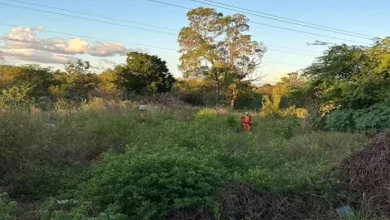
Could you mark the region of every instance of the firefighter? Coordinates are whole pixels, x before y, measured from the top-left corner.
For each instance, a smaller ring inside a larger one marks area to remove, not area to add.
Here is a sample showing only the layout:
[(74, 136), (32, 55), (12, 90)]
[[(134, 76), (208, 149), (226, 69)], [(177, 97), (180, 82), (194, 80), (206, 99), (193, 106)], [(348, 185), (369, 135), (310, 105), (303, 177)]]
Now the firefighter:
[(241, 117), (243, 125), (243, 129), (246, 131), (251, 131), (252, 118), (247, 111), (246, 113), (245, 111), (245, 116), (243, 116)]
[(145, 116), (144, 111), (146, 110), (146, 106), (145, 105), (141, 105), (139, 108), (139, 109), (141, 112), (141, 113), (140, 117), (143, 122), (145, 118)]

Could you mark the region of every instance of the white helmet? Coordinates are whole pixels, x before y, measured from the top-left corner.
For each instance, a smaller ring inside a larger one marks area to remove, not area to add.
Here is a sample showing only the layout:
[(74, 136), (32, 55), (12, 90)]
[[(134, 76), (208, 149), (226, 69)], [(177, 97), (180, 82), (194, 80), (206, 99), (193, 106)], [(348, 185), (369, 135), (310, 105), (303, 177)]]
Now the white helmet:
[(145, 111), (146, 110), (146, 106), (145, 105), (141, 105), (140, 107), (139, 105), (139, 110), (141, 111)]

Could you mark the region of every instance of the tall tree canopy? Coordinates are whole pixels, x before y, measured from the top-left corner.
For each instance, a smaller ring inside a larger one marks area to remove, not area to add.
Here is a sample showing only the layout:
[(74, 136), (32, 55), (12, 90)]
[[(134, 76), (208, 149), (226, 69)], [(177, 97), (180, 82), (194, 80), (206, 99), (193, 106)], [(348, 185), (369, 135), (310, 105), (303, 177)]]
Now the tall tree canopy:
[(144, 94), (161, 93), (170, 91), (172, 87), (175, 80), (171, 73), (169, 71), (166, 65), (166, 62), (160, 59), (159, 57), (150, 55), (145, 53), (133, 52), (128, 53), (127, 61), (126, 65), (117, 66), (115, 69), (115, 72), (117, 76), (117, 84), (119, 88), (123, 91), (126, 96), (132, 93), (140, 94)]
[(322, 104), (330, 104), (336, 107), (351, 108), (357, 109), (371, 106), (390, 94), (387, 92), (390, 85), (390, 37), (377, 42), (371, 47), (340, 45), (332, 46), (313, 64), (305, 70), (305, 74), (309, 77), (310, 82), (310, 90)]
[(186, 77), (193, 76), (204, 78), (215, 82), (217, 94), (224, 88), (228, 90), (232, 108), (239, 94), (239, 89), (246, 79), (250, 78), (257, 68), (265, 51), (263, 44), (253, 40), (250, 34), (245, 34), (249, 29), (248, 20), (245, 15), (240, 14), (236, 14), (232, 16), (225, 16), (214, 9), (201, 7), (189, 11), (187, 15), (189, 22), (189, 26), (183, 27), (179, 34), (178, 40), (181, 54), (179, 69), (183, 72)]

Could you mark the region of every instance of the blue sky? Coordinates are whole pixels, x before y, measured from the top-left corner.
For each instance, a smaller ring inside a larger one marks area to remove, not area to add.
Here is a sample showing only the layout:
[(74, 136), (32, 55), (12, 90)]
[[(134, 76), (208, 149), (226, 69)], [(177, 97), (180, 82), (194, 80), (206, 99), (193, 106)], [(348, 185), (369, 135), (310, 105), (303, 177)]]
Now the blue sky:
[[(299, 0), (294, 1), (282, 0), (265, 1), (245, 0), (238, 1), (230, 0), (215, 0), (223, 3), (266, 13), (321, 25), (379, 37), (390, 36), (390, 0), (329, 0), (325, 1)], [(0, 5), (1, 23), (18, 26), (34, 28), (42, 26), (45, 30), (71, 33), (80, 36), (87, 36), (125, 42), (125, 46), (131, 48), (141, 48), (166, 60), (171, 71), (177, 78), (182, 74), (177, 69), (179, 55), (176, 51), (143, 47), (138, 44), (177, 49), (177, 32), (160, 29), (162, 31), (172, 32), (172, 35), (136, 29), (74, 18), (67, 17)], [(251, 24), (251, 33), (254, 39), (265, 43), (270, 49), (263, 58), (263, 62), (260, 72), (264, 77), (260, 82), (264, 83), (269, 82), (273, 83), (286, 73), (298, 70), (310, 64), (316, 55), (320, 55), (325, 48), (306, 45), (317, 40), (338, 43), (342, 41), (317, 36), (313, 36), (259, 25)], [(186, 14), (187, 10), (159, 4), (144, 0), (133, 0), (129, 1), (121, 0), (56, 0), (22, 0), (32, 3), (95, 14), (103, 16), (178, 30), (187, 24)], [(259, 17), (248, 15), (248, 18), (252, 21), (310, 32), (352, 40), (370, 43), (368, 40), (294, 25)], [(101, 57), (86, 55), (76, 56), (91, 61), (93, 65), (101, 67), (110, 67), (108, 60), (117, 63), (121, 63), (125, 61), (125, 56)], [(175, 4), (191, 8), (195, 8), (202, 5), (188, 0), (160, 0), (168, 3)], [(24, 4), (9, 0), (2, 0), (1, 3), (71, 14), (71, 13)], [(42, 39), (55, 37), (70, 40), (69, 36), (44, 32), (38, 32), (36, 38)], [(5, 36), (10, 32), (11, 27), (0, 26), (0, 35)], [(301, 53), (307, 53), (304, 55), (278, 52), (271, 49), (286, 50)], [(217, 8), (217, 10), (226, 14), (233, 14), (233, 11)], [(278, 47), (288, 47), (312, 52), (304, 52)], [(79, 37), (93, 45), (95, 41), (87, 38)], [(51, 64), (51, 66), (59, 67), (64, 66), (59, 64)], [(11, 57), (6, 61), (19, 61)], [(88, 17), (95, 19), (106, 20), (102, 18)], [(87, 17), (89, 16), (73, 14), (77, 16)], [(102, 58), (108, 62), (99, 62)], [(27, 54), (26, 56), (35, 56), (32, 54)], [(121, 23), (127, 25), (133, 25), (128, 23)]]

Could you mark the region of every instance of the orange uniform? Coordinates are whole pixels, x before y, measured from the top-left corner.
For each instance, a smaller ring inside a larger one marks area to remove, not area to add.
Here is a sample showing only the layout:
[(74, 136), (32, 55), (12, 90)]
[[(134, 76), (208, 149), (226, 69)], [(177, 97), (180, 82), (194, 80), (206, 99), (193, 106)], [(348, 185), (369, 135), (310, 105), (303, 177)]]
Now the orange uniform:
[(249, 115), (245, 115), (247, 116), (242, 117), (243, 121), (243, 129), (246, 131), (251, 131), (252, 117)]

